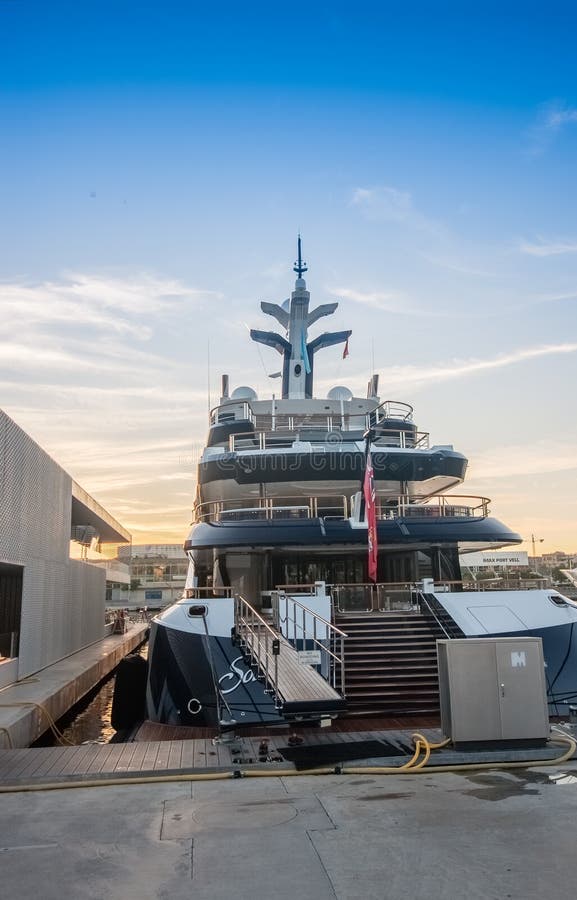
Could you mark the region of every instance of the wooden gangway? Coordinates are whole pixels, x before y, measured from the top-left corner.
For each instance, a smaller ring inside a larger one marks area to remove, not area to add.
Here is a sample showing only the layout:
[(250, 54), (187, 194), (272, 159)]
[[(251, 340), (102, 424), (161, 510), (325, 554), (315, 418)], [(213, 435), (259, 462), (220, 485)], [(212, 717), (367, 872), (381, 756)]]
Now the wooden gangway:
[[(299, 653), (280, 633), (276, 633), (279, 651), (278, 656), (276, 684), (270, 683), (271, 688), (275, 693), (284, 715), (288, 716), (308, 713), (327, 714), (343, 711), (346, 707), (346, 702), (342, 695), (318, 672), (314, 666), (302, 663), (299, 658)], [(259, 668), (264, 672), (273, 672), (275, 663), (273, 645), (262, 653), (262, 647), (267, 644), (264, 639), (264, 628), (256, 627), (245, 635), (244, 643), (252, 658), (261, 660)]]
[[(275, 698), (276, 705), (285, 717), (312, 718), (325, 715), (333, 715), (346, 710), (346, 702), (343, 696), (321, 673), (316, 666), (303, 661), (303, 653), (283, 636), (280, 631), (268, 622), (242, 597), (237, 597), (235, 603), (235, 634), (240, 646), (258, 670), (259, 675)], [(330, 648), (315, 638), (314, 644), (318, 648), (319, 659), (324, 652), (324, 668), (329, 671), (334, 668), (334, 661), (341, 662)], [(334, 627), (322, 620), (329, 629)]]

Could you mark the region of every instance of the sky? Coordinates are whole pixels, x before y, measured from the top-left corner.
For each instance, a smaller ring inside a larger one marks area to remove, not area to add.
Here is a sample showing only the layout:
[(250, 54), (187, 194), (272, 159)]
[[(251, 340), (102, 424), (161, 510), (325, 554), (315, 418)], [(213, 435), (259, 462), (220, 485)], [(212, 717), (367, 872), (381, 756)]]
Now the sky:
[(577, 53), (577, 8), (568, 3), (313, 2), (306, 4), (125, 0), (0, 0), (0, 406), (133, 534), (133, 543), (183, 542), (190, 524), (197, 461), (206, 434), (208, 406), (216, 402), (221, 372), (267, 397), (279, 386), (267, 376), (278, 369), (278, 355), (249, 341), (248, 327), (270, 328), (259, 301), (283, 302), (293, 288), (297, 232), (301, 232), (312, 304), (339, 300), (330, 330), (353, 329), (346, 361), (339, 346), (325, 351), (315, 372), (317, 395), (340, 383), (364, 397), (372, 366), (381, 376), (381, 398), (411, 403), (419, 429), (430, 433), (431, 444), (451, 444), (469, 458), (468, 478), (458, 492), (491, 497), (491, 512), (544, 552), (577, 550)]

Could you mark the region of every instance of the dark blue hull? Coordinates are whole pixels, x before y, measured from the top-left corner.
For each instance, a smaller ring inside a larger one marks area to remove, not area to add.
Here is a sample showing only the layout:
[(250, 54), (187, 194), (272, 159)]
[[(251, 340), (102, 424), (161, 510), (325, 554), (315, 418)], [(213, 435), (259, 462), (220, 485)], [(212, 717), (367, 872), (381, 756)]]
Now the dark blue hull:
[(577, 628), (574, 623), (545, 628), (519, 632), (514, 636), (529, 637), (537, 637), (542, 638), (548, 701), (549, 705), (549, 710), (552, 715), (568, 715), (568, 706), (577, 703)]
[(274, 725), (284, 722), (270, 694), (265, 693), (265, 684), (258, 680), (254, 670), (246, 664), (238, 647), (227, 637), (195, 634), (153, 623), (151, 629), (149, 655), (149, 670), (147, 690), (147, 715), (150, 720), (175, 725), (191, 726), (230, 727), (260, 724)]

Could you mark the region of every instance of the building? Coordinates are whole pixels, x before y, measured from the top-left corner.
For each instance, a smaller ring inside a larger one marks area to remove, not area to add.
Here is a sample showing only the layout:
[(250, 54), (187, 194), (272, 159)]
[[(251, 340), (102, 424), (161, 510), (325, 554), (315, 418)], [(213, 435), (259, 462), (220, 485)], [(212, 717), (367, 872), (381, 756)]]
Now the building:
[[(108, 512), (81, 487), (6, 414), (0, 409), (0, 688), (28, 676), (103, 638), (105, 634), (105, 614), (107, 563), (100, 551), (104, 544), (130, 543), (131, 536)], [(115, 566), (108, 580), (129, 582), (128, 569)]]
[(112, 605), (130, 608), (139, 608), (148, 607), (154, 609), (169, 605), (181, 597), (184, 587), (188, 565), (188, 558), (181, 544), (149, 544), (118, 548), (118, 561), (130, 564), (130, 584), (112, 592)]

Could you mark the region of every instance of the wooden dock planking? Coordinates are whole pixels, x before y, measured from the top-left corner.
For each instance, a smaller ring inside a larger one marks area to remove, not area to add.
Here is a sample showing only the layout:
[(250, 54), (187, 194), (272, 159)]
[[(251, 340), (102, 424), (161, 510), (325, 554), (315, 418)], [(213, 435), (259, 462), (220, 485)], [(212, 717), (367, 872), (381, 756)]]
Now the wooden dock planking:
[(168, 769), (177, 769), (181, 768), (182, 760), (182, 742), (174, 740), (170, 742), (170, 749), (168, 761)]
[(131, 766), (132, 760), (135, 754), (138, 745), (131, 743), (123, 745), (124, 749), (119, 758), (116, 764), (115, 770), (116, 772), (123, 771), (129, 771)]
[(193, 768), (194, 754), (194, 742), (190, 740), (186, 740), (182, 742), (182, 752), (181, 765), (183, 769)]
[(161, 744), (161, 742), (155, 741), (145, 745), (147, 747), (143, 762), (143, 771), (151, 771), (155, 769), (155, 764)]
[(168, 762), (170, 751), (170, 742), (163, 742), (160, 746), (155, 762), (154, 766), (154, 770), (162, 770), (168, 768)]
[(143, 771), (145, 758), (148, 745), (140, 743), (135, 743), (135, 752), (131, 759), (129, 767), (129, 771), (134, 772)]
[(87, 768), (87, 774), (98, 773), (102, 771), (102, 769), (106, 764), (111, 755), (112, 749), (115, 745), (111, 744), (103, 745), (100, 753), (96, 755)]
[[(250, 730), (241, 729), (234, 742), (212, 742), (209, 729), (198, 729), (196, 739), (190, 739), (188, 729), (183, 730), (184, 739), (177, 740), (178, 728), (149, 732), (161, 735), (158, 740), (136, 741), (125, 744), (87, 744), (74, 747), (64, 746), (7, 749), (0, 751), (0, 784), (27, 784), (40, 780), (65, 780), (68, 776), (76, 782), (86, 774), (88, 783), (93, 778), (116, 777), (121, 780), (123, 775), (161, 773), (165, 771), (207, 771), (234, 767), (232, 747), (244, 761), (250, 757), (259, 766), (259, 744), (266, 737), (268, 744), (268, 756), (276, 756), (288, 742), (288, 731), (280, 732), (263, 727)], [(311, 746), (331, 745), (373, 739), (410, 745), (412, 731), (423, 730), (430, 741), (438, 741), (441, 736), (438, 717), (415, 717), (397, 718), (353, 718), (336, 720), (331, 728), (309, 728), (294, 726), (293, 731), (301, 735), (303, 742)]]
[(46, 751), (63, 749), (61, 748), (31, 748), (27, 756), (23, 755), (19, 749), (4, 751), (2, 755), (3, 765), (2, 769), (10, 777), (19, 777), (22, 771), (26, 770), (27, 774), (32, 773), (42, 762), (46, 755)]

